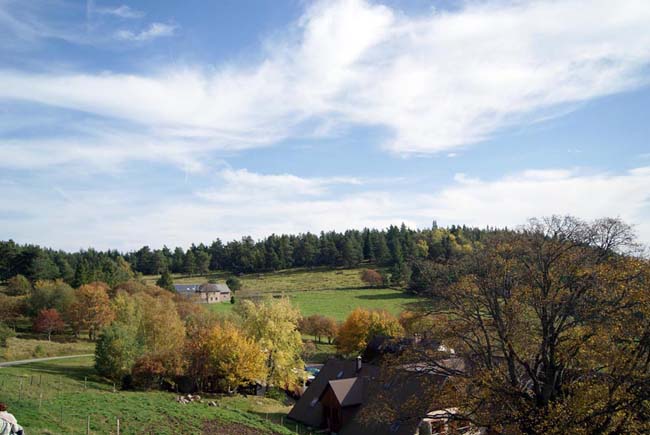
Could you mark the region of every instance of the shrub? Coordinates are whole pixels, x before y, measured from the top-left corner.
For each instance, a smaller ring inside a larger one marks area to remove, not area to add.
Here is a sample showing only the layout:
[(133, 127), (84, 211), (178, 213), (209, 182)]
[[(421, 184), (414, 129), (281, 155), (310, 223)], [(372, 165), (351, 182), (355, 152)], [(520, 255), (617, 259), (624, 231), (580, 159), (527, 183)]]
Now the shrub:
[(378, 271), (371, 269), (365, 269), (361, 274), (361, 278), (363, 282), (372, 287), (377, 287), (383, 285), (383, 280), (382, 276)]
[(241, 289), (242, 285), (241, 281), (237, 278), (235, 277), (231, 277), (226, 280), (226, 283), (228, 286), (232, 291), (236, 291)]
[(4, 324), (0, 323), (0, 347), (6, 347), (8, 338), (14, 337), (15, 335), (14, 331), (10, 328)]

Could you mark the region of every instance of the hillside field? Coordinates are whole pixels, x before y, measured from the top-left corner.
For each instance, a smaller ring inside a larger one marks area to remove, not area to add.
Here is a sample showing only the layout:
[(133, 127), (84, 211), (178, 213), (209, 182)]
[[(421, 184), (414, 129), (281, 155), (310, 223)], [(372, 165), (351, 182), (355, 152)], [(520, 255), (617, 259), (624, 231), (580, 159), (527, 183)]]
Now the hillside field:
[[(236, 299), (264, 296), (287, 296), (299, 307), (303, 315), (322, 314), (342, 321), (354, 308), (384, 309), (396, 315), (408, 307), (409, 303), (417, 302), (417, 298), (394, 288), (369, 288), (359, 277), (364, 268), (344, 269), (333, 269), (317, 268), (315, 269), (293, 269), (261, 274), (251, 274), (238, 277), (242, 283), (242, 289), (235, 293)], [(210, 275), (189, 277), (174, 275), (174, 284), (196, 284), (203, 283), (210, 279), (225, 282), (227, 275), (220, 273)], [(218, 312), (229, 312), (232, 308), (231, 304), (224, 303), (210, 305), (211, 309)], [(146, 280), (154, 284), (158, 276), (147, 276)]]
[(90, 421), (90, 434), (116, 434), (117, 418), (120, 419), (121, 434), (154, 434), (201, 433), (207, 421), (212, 421), (211, 427), (231, 427), (230, 431), (209, 433), (238, 433), (237, 428), (243, 426), (259, 430), (255, 433), (272, 433), (288, 435), (308, 432), (292, 423), (284, 421), (284, 417), (290, 408), (290, 404), (266, 398), (250, 396), (217, 397), (207, 399), (218, 401), (218, 407), (210, 407), (205, 403), (178, 404), (175, 400), (175, 394), (157, 391), (143, 392), (121, 391), (113, 392), (113, 386), (99, 378), (94, 370), (92, 357), (58, 360), (13, 367), (0, 368), (0, 401), (8, 404), (12, 413), (16, 415), (28, 434), (85, 434), (88, 421)]

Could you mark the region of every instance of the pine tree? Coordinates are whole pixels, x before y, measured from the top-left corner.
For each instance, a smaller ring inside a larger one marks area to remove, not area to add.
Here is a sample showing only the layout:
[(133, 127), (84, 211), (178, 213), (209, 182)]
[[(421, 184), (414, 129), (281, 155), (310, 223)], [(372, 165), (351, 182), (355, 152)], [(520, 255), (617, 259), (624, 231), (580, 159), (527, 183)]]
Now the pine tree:
[(171, 291), (175, 291), (173, 280), (171, 273), (167, 270), (164, 270), (161, 275), (161, 277), (157, 280), (156, 284), (160, 287)]

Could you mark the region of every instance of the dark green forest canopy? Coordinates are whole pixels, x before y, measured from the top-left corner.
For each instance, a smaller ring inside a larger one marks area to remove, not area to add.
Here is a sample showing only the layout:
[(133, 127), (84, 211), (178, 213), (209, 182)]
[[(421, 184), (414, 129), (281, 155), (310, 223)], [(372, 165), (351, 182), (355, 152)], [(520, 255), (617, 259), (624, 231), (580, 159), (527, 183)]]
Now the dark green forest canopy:
[(201, 243), (186, 250), (178, 247), (173, 250), (165, 246), (161, 249), (151, 249), (147, 245), (136, 251), (123, 253), (116, 250), (100, 251), (89, 249), (72, 253), (41, 247), (37, 245), (21, 245), (11, 241), (0, 241), (0, 280), (4, 281), (16, 275), (23, 275), (32, 281), (43, 279), (61, 279), (76, 286), (95, 281), (103, 281), (112, 286), (128, 279), (134, 272), (150, 275), (160, 274), (165, 271), (189, 274), (205, 274), (211, 271), (222, 270), (234, 273), (249, 273), (271, 271), (296, 267), (353, 267), (363, 262), (369, 262), (384, 267), (394, 267), (396, 277), (402, 264), (417, 259), (447, 259), (456, 254), (465, 251), (488, 234), (508, 230), (470, 228), (465, 226), (454, 226), (439, 229), (435, 223), (431, 228), (414, 230), (404, 226), (392, 226), (384, 230), (368, 229), (339, 232), (304, 233), (296, 235), (271, 235), (255, 242), (250, 236), (224, 243), (218, 238), (208, 245)]

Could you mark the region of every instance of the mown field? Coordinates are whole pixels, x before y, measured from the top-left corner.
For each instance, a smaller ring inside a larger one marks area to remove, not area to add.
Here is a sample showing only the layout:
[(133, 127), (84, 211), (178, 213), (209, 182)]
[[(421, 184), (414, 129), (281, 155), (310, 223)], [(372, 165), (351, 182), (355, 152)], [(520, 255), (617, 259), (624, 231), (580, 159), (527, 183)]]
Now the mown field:
[(250, 433), (305, 434), (309, 432), (283, 419), (291, 405), (267, 398), (238, 396), (208, 398), (217, 401), (218, 407), (208, 406), (204, 397), (204, 403), (179, 404), (174, 400), (176, 394), (158, 391), (146, 392), (114, 391), (113, 386), (97, 376), (94, 370), (92, 357), (58, 360), (13, 367), (0, 368), (0, 402), (6, 402), (29, 434), (85, 434), (89, 421), (91, 434), (115, 434), (119, 417), (121, 434), (175, 434), (180, 433), (201, 434), (208, 421), (213, 433), (233, 433), (243, 432), (243, 427), (250, 428)]
[[(355, 308), (384, 309), (396, 315), (408, 307), (409, 303), (417, 302), (416, 298), (396, 288), (368, 288), (360, 277), (363, 268), (336, 270), (320, 269), (294, 269), (262, 274), (252, 274), (239, 277), (243, 287), (235, 294), (236, 300), (253, 297), (286, 295), (300, 308), (303, 315), (322, 314), (342, 320)], [(175, 284), (190, 284), (203, 283), (210, 279), (215, 279), (223, 283), (227, 277), (223, 274), (190, 277), (174, 276)], [(232, 308), (232, 304), (211, 304), (210, 309), (219, 312), (229, 312)], [(158, 277), (147, 277), (149, 281), (154, 282)]]

